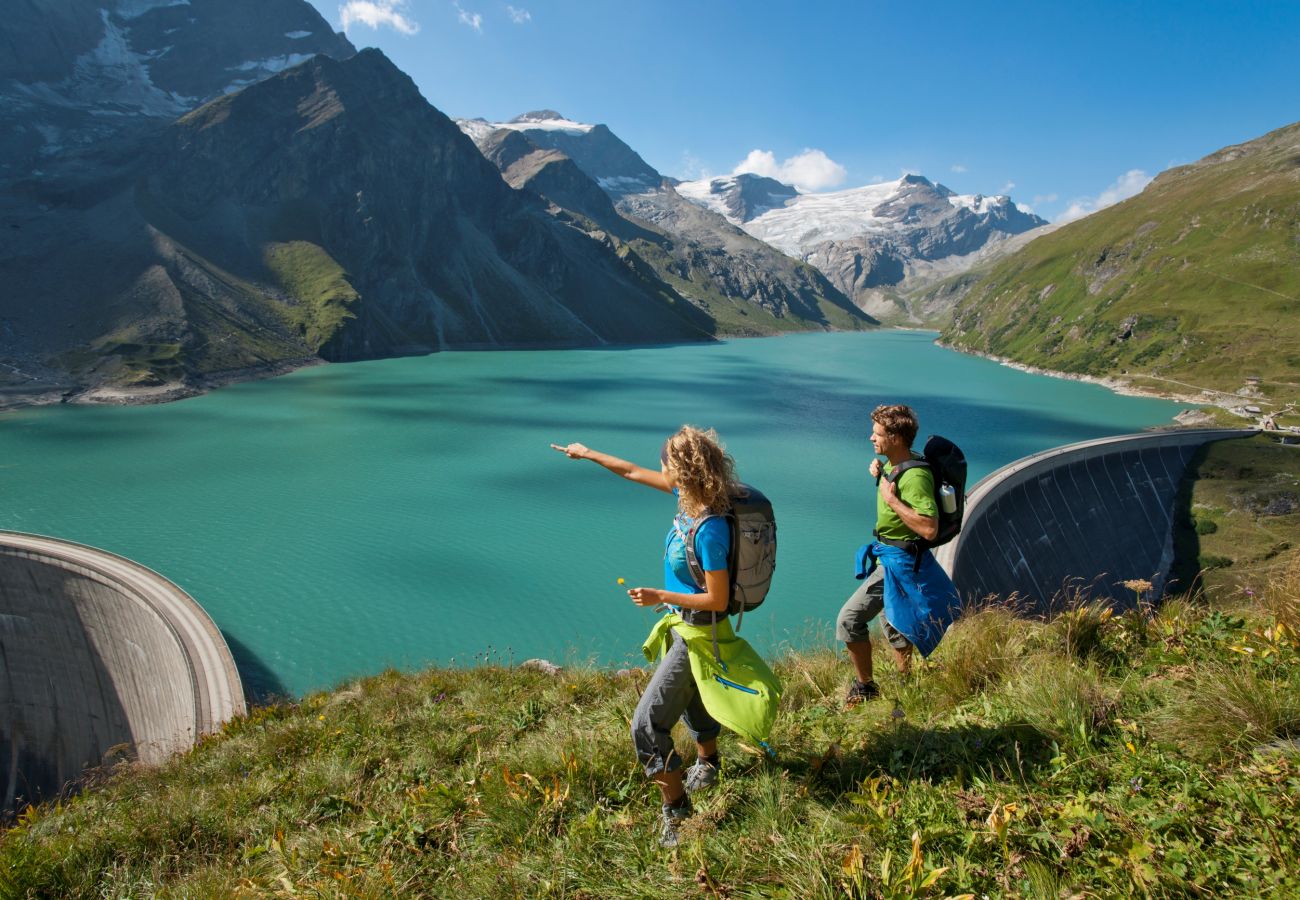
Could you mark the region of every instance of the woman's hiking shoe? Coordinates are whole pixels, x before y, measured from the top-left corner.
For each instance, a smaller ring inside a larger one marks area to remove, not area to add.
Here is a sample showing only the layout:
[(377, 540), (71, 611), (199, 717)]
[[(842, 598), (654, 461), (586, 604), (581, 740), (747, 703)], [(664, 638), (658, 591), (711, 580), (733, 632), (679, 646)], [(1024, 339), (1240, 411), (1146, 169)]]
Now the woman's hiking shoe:
[(880, 696), (880, 691), (874, 680), (865, 683), (855, 679), (851, 683), (845, 698), (845, 706), (852, 707), (876, 699)]
[(659, 843), (661, 847), (668, 849), (677, 847), (679, 841), (678, 828), (683, 821), (690, 816), (693, 812), (689, 796), (684, 795), (677, 805), (667, 804), (662, 805), (662, 828)]
[(717, 782), (719, 771), (718, 766), (705, 761), (700, 760), (688, 768), (684, 780), (684, 788), (688, 794), (708, 787)]

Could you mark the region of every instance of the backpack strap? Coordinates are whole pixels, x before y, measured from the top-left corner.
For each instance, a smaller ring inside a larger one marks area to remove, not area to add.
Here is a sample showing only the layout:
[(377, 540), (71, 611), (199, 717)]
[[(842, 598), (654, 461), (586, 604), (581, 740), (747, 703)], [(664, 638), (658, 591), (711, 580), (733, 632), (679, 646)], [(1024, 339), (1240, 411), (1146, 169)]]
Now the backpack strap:
[[(876, 531), (874, 536), (879, 541), (888, 545), (903, 549), (912, 554), (914, 558), (914, 572), (919, 572), (924, 552), (929, 546), (928, 541), (920, 537), (910, 540), (903, 540), (883, 538)], [(889, 482), (897, 486), (903, 474), (912, 469), (919, 468), (932, 469), (930, 463), (924, 459), (912, 458), (900, 463), (892, 469), (887, 478)], [(878, 476), (877, 485), (880, 480)]]
[[(728, 554), (729, 591), (727, 612), (723, 615), (729, 614), (734, 595), (738, 561), (737, 534), (737, 523), (734, 514), (720, 516), (709, 514), (695, 519), (686, 533), (682, 531), (679, 518), (674, 516), (674, 528), (682, 541), (687, 563), (696, 585), (702, 590), (706, 590), (705, 576), (695, 548), (695, 539), (700, 528), (708, 519), (721, 517), (727, 520), (731, 538)], [(717, 637), (717, 611), (711, 611), (712, 637), (715, 659), (721, 663)], [(743, 608), (740, 615), (743, 619)]]

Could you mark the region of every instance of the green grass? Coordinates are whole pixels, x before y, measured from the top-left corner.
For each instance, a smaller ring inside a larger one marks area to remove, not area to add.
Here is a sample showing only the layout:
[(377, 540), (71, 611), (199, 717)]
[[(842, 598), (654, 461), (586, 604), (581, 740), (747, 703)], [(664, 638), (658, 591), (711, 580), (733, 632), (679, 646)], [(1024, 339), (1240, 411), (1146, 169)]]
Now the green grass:
[(847, 664), (831, 650), (784, 657), (777, 668), (787, 687), (775, 733), (778, 761), (766, 761), (725, 735), (723, 779), (698, 802), (681, 848), (668, 853), (655, 845), (657, 801), (633, 760), (626, 725), (649, 673), (572, 668), (556, 676), (499, 665), (374, 676), (328, 692), (258, 708), (160, 768), (124, 766), (74, 800), (30, 810), (0, 841), (0, 893), (5, 896), (680, 897), (1149, 896), (1252, 896), (1300, 891), (1300, 751), (1269, 747), (1300, 732), (1300, 644), (1267, 637), (1300, 607), (1300, 571), (1253, 604), (1224, 610), (1204, 601), (1174, 603), (1156, 615), (1095, 616), (1083, 641), (1077, 615), (1046, 623), (1019, 619), (1000, 609), (974, 611), (959, 621), (933, 658), (907, 679), (882, 671), (883, 699), (850, 712), (841, 707)]
[(1252, 438), (1212, 443), (1200, 449), (1190, 464), (1190, 479), (1183, 487), (1179, 505), (1183, 511), (1175, 537), (1178, 559), (1176, 564), (1184, 583), (1192, 583), (1189, 574), (1201, 573), (1198, 582), (1223, 595), (1251, 591), (1257, 594), (1265, 584), (1300, 565), (1300, 446), (1287, 446), (1264, 434)]
[(1300, 247), (1294, 239), (1300, 218), (1299, 126), (1290, 126), (1251, 143), (1244, 154), (1165, 173), (1142, 194), (1039, 238), (994, 267), (959, 304), (944, 339), (959, 349), (981, 351), (1054, 370), (1094, 375), (1122, 375), (1144, 379), (1144, 387), (1191, 395), (1204, 388), (1232, 393), (1243, 387), (1247, 375), (1259, 376), (1258, 395), (1237, 402), (1276, 408), (1300, 401)]
[(348, 281), (348, 275), (326, 251), (315, 244), (303, 241), (267, 244), (264, 249), (264, 261), (280, 285), (294, 301), (283, 308), (285, 317), (301, 334), (308, 347), (318, 353), (356, 313), (352, 309), (361, 297)]

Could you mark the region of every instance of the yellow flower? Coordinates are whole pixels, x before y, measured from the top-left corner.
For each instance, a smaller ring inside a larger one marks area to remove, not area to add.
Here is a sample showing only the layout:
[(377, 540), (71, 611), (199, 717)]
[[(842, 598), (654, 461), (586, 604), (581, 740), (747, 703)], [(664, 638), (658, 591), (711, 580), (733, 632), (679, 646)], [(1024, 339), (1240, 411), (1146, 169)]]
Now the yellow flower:
[(625, 580), (623, 577), (619, 577), (618, 579), (617, 577), (617, 582), (620, 586), (621, 585), (625, 584)]

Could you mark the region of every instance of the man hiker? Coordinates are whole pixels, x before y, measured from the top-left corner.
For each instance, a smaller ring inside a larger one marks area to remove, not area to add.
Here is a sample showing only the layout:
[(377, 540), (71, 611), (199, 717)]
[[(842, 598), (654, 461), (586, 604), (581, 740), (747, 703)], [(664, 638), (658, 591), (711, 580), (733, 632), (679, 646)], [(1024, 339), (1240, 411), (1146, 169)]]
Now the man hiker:
[(908, 674), (913, 647), (928, 658), (959, 610), (960, 600), (954, 585), (925, 544), (939, 533), (939, 518), (932, 470), (925, 465), (905, 466), (899, 476), (891, 477), (895, 469), (909, 460), (920, 459), (911, 449), (919, 427), (914, 411), (906, 405), (880, 405), (873, 412), (871, 442), (875, 452), (887, 460), (873, 459), (869, 471), (877, 483), (877, 520), (874, 541), (859, 550), (857, 577), (866, 579), (841, 608), (837, 621), (837, 639), (845, 643), (855, 676), (846, 695), (846, 705), (853, 706), (880, 696), (873, 675), (870, 623), (878, 616), (900, 674)]

